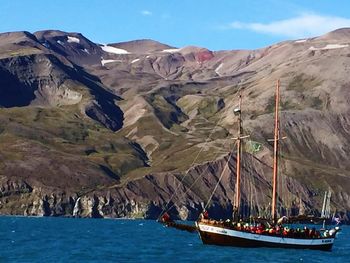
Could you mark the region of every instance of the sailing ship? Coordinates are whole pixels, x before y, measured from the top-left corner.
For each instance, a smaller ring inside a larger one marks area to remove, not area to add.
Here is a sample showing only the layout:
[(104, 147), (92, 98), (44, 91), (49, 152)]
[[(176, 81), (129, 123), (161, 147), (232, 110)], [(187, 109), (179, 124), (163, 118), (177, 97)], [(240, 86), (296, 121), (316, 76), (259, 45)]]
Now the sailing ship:
[[(195, 228), (191, 228), (191, 231), (197, 230), (203, 243), (205, 244), (244, 247), (266, 247), (329, 250), (332, 248), (336, 235), (339, 230), (337, 227), (320, 232), (314, 228), (310, 229), (305, 227), (303, 230), (290, 228), (285, 223), (288, 219), (285, 215), (279, 219), (277, 217), (277, 210), (276, 206), (277, 200), (278, 164), (279, 143), (282, 138), (280, 134), (279, 109), (280, 94), (280, 83), (278, 79), (276, 86), (275, 103), (274, 138), (273, 160), (273, 176), (272, 193), (271, 218), (268, 219), (256, 218), (254, 224), (245, 223), (240, 213), (241, 209), (241, 164), (242, 140), (247, 137), (243, 133), (241, 115), (241, 104), (242, 96), (240, 95), (238, 108), (233, 111), (238, 117), (238, 134), (236, 140), (237, 151), (236, 180), (233, 217), (232, 220), (221, 221), (210, 219), (206, 211), (203, 212), (200, 217), (195, 223)], [(166, 225), (185, 230), (181, 225), (170, 220), (162, 220)], [(328, 208), (324, 207), (325, 211)]]
[(331, 191), (325, 191), (323, 203), (321, 213), (321, 218), (323, 219), (322, 227), (324, 230), (327, 221), (330, 222), (331, 220), (330, 202), (331, 196)]

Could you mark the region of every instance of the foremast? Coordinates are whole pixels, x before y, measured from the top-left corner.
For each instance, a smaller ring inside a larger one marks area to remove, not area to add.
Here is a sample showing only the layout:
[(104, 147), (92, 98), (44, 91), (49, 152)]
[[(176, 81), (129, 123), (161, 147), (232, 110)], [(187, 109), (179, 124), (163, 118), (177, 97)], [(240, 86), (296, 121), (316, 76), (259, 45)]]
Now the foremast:
[(272, 200), (272, 206), (271, 215), (273, 223), (276, 223), (277, 219), (276, 207), (277, 199), (277, 191), (278, 169), (278, 153), (280, 134), (279, 112), (280, 90), (280, 82), (281, 81), (277, 80), (275, 95), (275, 112), (274, 133), (274, 142), (273, 163), (273, 179)]
[(242, 140), (249, 137), (249, 135), (243, 135), (243, 129), (241, 113), (242, 101), (242, 94), (240, 90), (239, 92), (239, 103), (238, 108), (234, 108), (234, 114), (238, 116), (238, 124), (237, 137), (235, 138), (237, 147), (236, 160), (236, 178), (235, 195), (234, 200), (233, 217), (234, 221), (238, 221), (240, 219), (241, 195), (241, 171), (242, 149)]
[(234, 112), (238, 117), (238, 132), (236, 140), (237, 147), (236, 168), (236, 187), (235, 191), (234, 210), (234, 214), (233, 219), (238, 222), (240, 212), (241, 194), (241, 186), (240, 188), (241, 182), (241, 155), (242, 149), (241, 151), (242, 145), (241, 147), (242, 133), (242, 122), (241, 113), (242, 95), (240, 91), (239, 94), (239, 103), (238, 108), (235, 109)]

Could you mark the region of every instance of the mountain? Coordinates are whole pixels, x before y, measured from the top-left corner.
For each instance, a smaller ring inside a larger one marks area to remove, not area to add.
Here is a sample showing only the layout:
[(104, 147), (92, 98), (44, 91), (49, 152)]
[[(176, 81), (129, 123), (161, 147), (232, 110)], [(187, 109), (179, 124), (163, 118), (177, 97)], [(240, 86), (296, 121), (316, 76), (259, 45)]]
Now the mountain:
[[(291, 213), (320, 212), (324, 190), (333, 191), (331, 206), (345, 217), (350, 215), (350, 165), (348, 161), (350, 153), (350, 83), (348, 78), (350, 71), (350, 29), (344, 27), (320, 37), (287, 41), (256, 50), (238, 50), (212, 51), (202, 47), (189, 46), (177, 48), (151, 40), (138, 40), (120, 43), (102, 44), (92, 42), (81, 34), (51, 30), (36, 32), (12, 32), (0, 34), (0, 214), (99, 217), (135, 217), (156, 218), (174, 193), (172, 215), (184, 219), (194, 219), (202, 209), (223, 171), (223, 179), (213, 197), (209, 212), (220, 218), (231, 213), (235, 185), (235, 154), (231, 154), (237, 127), (237, 119), (232, 110), (238, 105), (238, 90), (243, 94), (243, 122), (245, 133), (251, 135), (245, 146), (243, 168), (244, 208), (263, 213), (269, 207), (271, 182), (272, 144), (267, 139), (272, 138), (273, 122), (274, 85), (278, 78), (282, 84), (281, 115), (282, 134), (288, 138), (282, 142), (282, 151), (279, 195), (284, 199), (283, 205)], [(228, 169), (223, 169), (228, 159)]]

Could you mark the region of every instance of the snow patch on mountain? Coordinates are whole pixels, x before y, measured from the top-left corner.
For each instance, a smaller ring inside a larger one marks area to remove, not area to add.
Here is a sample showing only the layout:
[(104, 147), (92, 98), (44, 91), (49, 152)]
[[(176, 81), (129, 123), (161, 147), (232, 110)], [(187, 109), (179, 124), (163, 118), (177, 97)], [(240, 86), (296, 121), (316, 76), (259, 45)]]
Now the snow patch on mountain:
[(67, 42), (70, 43), (80, 43), (80, 39), (76, 37), (70, 36), (66, 37), (68, 38)]
[(215, 70), (215, 71), (219, 76), (220, 74), (220, 72), (219, 72), (222, 67), (223, 67), (224, 63), (221, 63)]
[(122, 49), (113, 47), (111, 46), (110, 46), (105, 45), (101, 46), (102, 50), (109, 53), (118, 54), (131, 54), (126, 50)]
[(173, 53), (180, 52), (181, 49), (165, 49), (160, 52), (170, 53)]
[(296, 40), (295, 43), (303, 43), (307, 41), (307, 39), (303, 39), (299, 40)]
[(336, 49), (349, 47), (349, 45), (347, 44), (327, 44), (326, 46), (321, 48), (317, 48), (313, 47), (313, 46), (308, 49), (310, 50), (323, 50)]
[(103, 66), (108, 63), (119, 62), (123, 62), (120, 60), (116, 60), (108, 59), (106, 60), (102, 59), (101, 62), (102, 66)]
[(139, 58), (132, 60), (131, 63), (134, 63), (140, 60)]

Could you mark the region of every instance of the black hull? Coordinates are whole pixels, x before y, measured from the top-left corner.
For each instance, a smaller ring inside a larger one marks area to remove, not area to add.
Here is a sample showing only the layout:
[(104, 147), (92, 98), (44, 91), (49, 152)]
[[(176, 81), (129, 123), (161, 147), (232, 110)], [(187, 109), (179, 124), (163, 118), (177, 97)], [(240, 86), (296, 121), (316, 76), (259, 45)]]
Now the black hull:
[(262, 241), (258, 241), (246, 239), (238, 237), (229, 236), (215, 233), (211, 233), (198, 230), (202, 241), (204, 244), (213, 245), (225, 246), (246, 247), (255, 248), (260, 247), (281, 248), (304, 249), (311, 249), (316, 250), (331, 251), (333, 243), (327, 243), (320, 245), (306, 245), (284, 244), (279, 244)]

